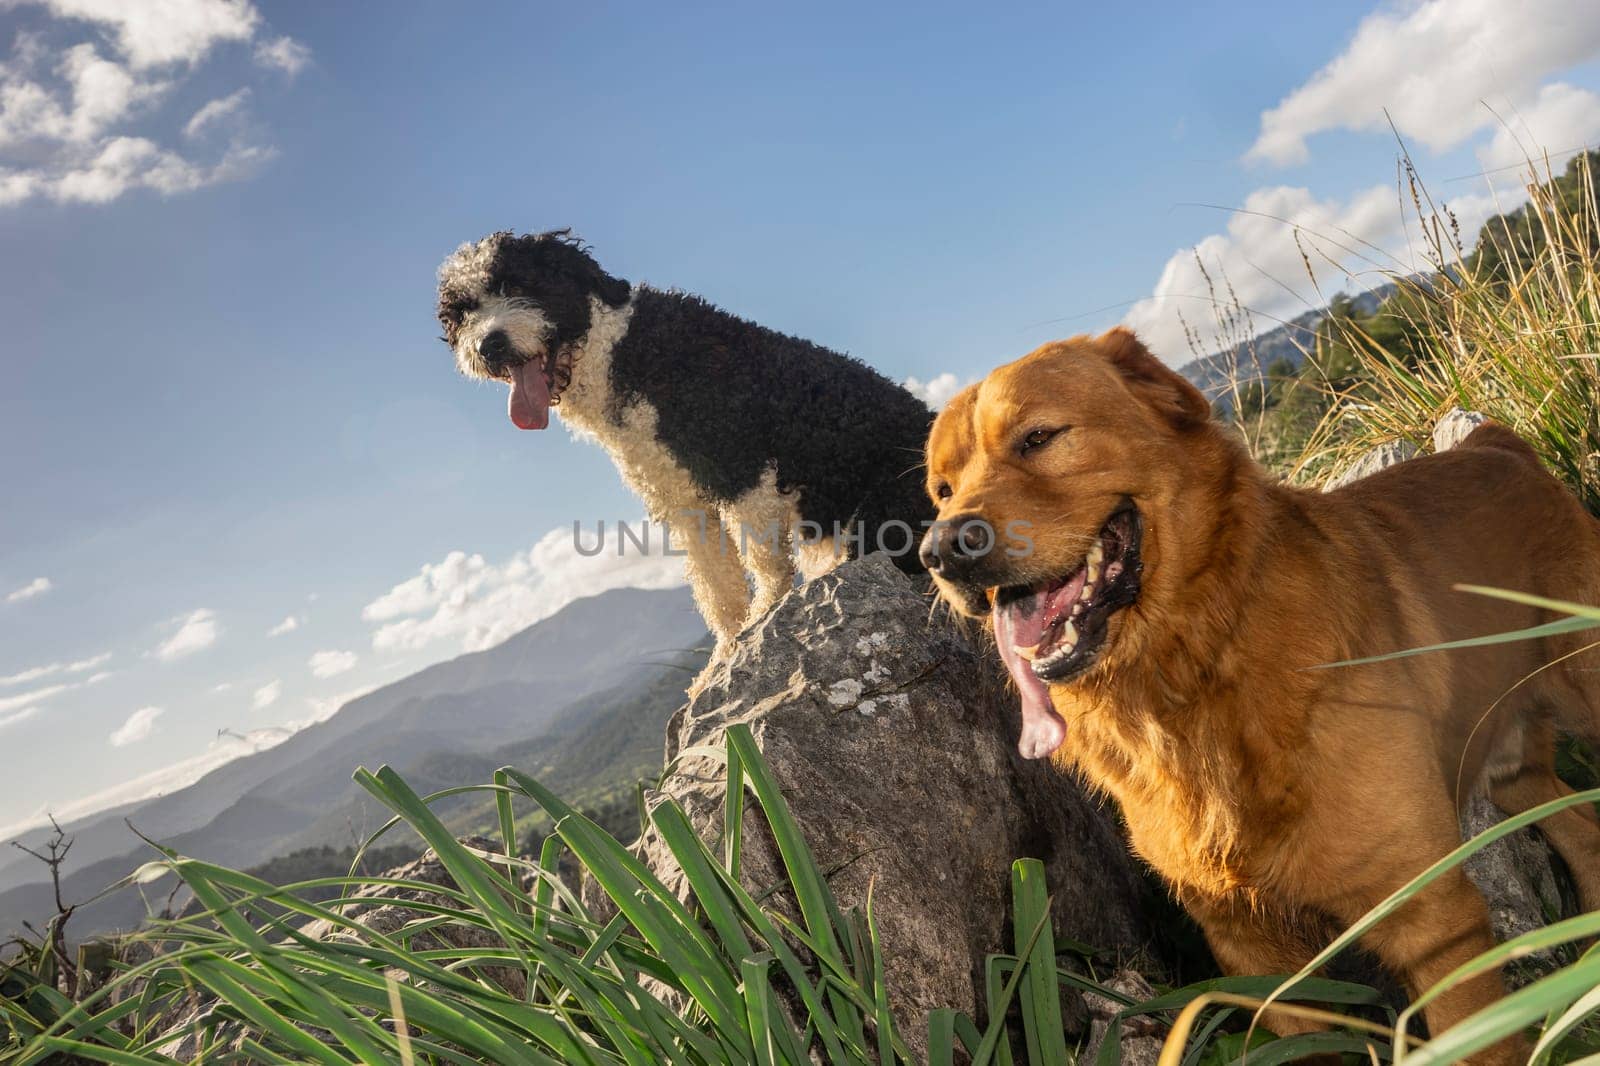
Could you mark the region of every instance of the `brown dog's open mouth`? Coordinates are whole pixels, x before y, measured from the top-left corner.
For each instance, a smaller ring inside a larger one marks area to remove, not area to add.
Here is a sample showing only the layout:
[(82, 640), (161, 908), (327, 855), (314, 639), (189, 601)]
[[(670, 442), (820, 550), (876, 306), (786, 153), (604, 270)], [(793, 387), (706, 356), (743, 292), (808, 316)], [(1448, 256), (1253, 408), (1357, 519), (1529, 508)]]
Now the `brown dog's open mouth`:
[(1136, 602), (1140, 591), (1142, 520), (1131, 501), (1118, 508), (1103, 525), (1079, 566), (1064, 577), (1029, 586), (1004, 587), (995, 592), (992, 615), (996, 640), (1003, 659), (1021, 693), (1023, 708), (1022, 753), (1029, 758), (1048, 755), (1064, 740), (1065, 726), (1050, 704), (1046, 683), (1067, 681), (1092, 667), (1104, 645), (1109, 620), (1117, 611)]
[(1049, 681), (1063, 680), (1087, 667), (1103, 641), (1110, 615), (1136, 601), (1139, 588), (1139, 547), (1141, 524), (1137, 510), (1130, 504), (1118, 510), (1106, 521), (1079, 567), (1066, 577), (1032, 586), (1000, 589), (996, 595), (996, 609), (1012, 615), (1013, 647), (1020, 658), (1028, 662), (1034, 675)]

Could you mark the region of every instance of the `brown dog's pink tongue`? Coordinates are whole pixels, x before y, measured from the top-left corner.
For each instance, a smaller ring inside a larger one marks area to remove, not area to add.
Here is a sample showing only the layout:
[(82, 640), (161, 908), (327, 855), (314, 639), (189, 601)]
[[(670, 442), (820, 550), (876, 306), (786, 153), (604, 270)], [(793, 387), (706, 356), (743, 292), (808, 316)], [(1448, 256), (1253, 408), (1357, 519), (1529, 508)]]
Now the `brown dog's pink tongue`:
[(1007, 669), (1017, 686), (1021, 697), (1022, 723), (1019, 751), (1027, 759), (1047, 757), (1060, 747), (1065, 738), (1065, 723), (1055, 711), (1045, 682), (1034, 674), (1031, 664), (1018, 653), (1017, 647), (1033, 648), (1043, 637), (1048, 596), (1038, 595), (994, 607), (992, 614), (996, 642)]
[(511, 421), (522, 430), (545, 429), (549, 424), (550, 391), (541, 360), (534, 359), (524, 363), (513, 372), (508, 401), (508, 411)]

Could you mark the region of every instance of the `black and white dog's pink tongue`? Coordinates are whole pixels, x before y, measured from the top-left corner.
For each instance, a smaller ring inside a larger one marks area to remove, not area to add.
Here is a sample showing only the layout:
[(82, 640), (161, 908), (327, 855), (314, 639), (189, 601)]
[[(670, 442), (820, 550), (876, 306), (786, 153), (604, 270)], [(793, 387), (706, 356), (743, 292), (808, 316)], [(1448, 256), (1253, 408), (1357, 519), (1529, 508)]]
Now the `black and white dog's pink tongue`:
[(1055, 711), (1045, 682), (1035, 675), (1030, 662), (1019, 654), (1018, 647), (1033, 648), (1042, 638), (1047, 614), (1045, 596), (1033, 596), (1001, 606), (997, 603), (992, 613), (996, 642), (1007, 669), (1018, 688), (1021, 698), (1022, 722), (1019, 750), (1024, 758), (1033, 759), (1047, 757), (1057, 749), (1065, 739), (1065, 723)]
[(550, 392), (541, 361), (534, 359), (524, 363), (513, 372), (508, 403), (508, 411), (511, 421), (522, 430), (545, 429), (549, 421)]

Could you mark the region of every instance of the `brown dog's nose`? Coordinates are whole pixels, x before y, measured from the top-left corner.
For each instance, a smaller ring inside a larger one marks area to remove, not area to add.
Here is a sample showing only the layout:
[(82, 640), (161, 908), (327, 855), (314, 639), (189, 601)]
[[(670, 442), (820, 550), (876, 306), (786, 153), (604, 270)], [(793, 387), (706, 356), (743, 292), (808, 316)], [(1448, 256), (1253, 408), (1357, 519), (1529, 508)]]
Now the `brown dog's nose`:
[(936, 522), (930, 528), (920, 544), (919, 559), (930, 572), (945, 574), (958, 573), (968, 565), (986, 556), (994, 547), (995, 539), (992, 527), (978, 515), (968, 514)]

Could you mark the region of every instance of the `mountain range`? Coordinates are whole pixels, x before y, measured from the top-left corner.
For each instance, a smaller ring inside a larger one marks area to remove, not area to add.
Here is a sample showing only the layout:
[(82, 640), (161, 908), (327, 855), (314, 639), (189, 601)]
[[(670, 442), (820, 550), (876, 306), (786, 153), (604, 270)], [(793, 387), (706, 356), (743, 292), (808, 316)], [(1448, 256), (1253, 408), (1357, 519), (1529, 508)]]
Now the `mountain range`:
[[(231, 866), (250, 866), (299, 849), (356, 844), (388, 817), (350, 778), (356, 766), (394, 765), (421, 794), (447, 787), (488, 782), (495, 768), (510, 764), (540, 777), (574, 803), (605, 803), (642, 776), (660, 770), (664, 721), (681, 702), (683, 689), (706, 658), (705, 628), (685, 587), (666, 590), (615, 589), (573, 603), (494, 647), (439, 663), (348, 702), (331, 716), (269, 749), (230, 761), (184, 789), (89, 816), (63, 827), (74, 842), (62, 886), (67, 900), (86, 900), (156, 855), (129, 828), (189, 856)], [(29, 921), (38, 927), (55, 911), (43, 866), (11, 848), (0, 866), (0, 938)], [(70, 928), (75, 937), (135, 925), (147, 911), (137, 891), (123, 890), (78, 910)], [(492, 804), (482, 794), (467, 794), (438, 808), (463, 833), (492, 825)]]
[[(1179, 368), (1178, 372), (1195, 384), (1221, 413), (1231, 410), (1233, 388), (1260, 379), (1273, 364), (1284, 358), (1297, 370), (1303, 362), (1307, 351), (1314, 345), (1317, 328), (1327, 316), (1327, 309), (1316, 309), (1302, 314), (1275, 328), (1236, 345), (1195, 359)], [(1394, 285), (1386, 284), (1351, 297), (1350, 308), (1355, 315), (1370, 315), (1395, 289)]]

